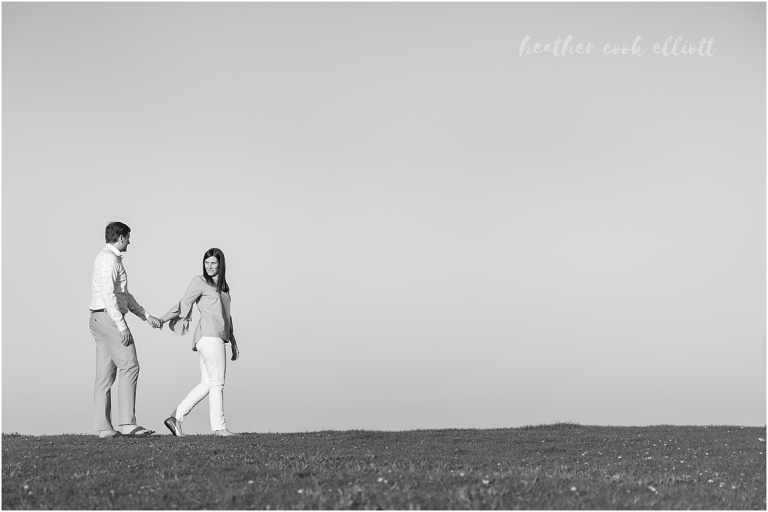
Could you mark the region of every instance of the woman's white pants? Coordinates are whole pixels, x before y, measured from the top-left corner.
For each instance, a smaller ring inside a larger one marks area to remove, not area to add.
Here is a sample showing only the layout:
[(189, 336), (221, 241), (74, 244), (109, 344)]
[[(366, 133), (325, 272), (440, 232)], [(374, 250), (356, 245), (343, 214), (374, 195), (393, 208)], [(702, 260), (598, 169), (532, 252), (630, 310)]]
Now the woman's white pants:
[(194, 388), (188, 394), (173, 413), (174, 417), (181, 422), (186, 416), (200, 401), (209, 395), (210, 417), (212, 431), (226, 429), (223, 405), (223, 389), (225, 384), (226, 366), (226, 355), (225, 344), (222, 339), (214, 337), (202, 337), (195, 346), (200, 356), (201, 382)]

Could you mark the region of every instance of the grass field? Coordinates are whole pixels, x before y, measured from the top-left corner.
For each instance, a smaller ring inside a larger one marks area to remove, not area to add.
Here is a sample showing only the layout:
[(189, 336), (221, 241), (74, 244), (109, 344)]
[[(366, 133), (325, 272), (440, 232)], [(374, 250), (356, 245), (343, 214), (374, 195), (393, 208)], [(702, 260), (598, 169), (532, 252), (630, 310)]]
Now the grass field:
[(12, 434), (2, 436), (2, 509), (15, 509), (403, 509), (766, 509), (765, 427), (694, 427), (672, 426), (630, 427), (581, 426), (569, 423), (493, 430), (340, 431), (282, 434), (247, 434), (233, 438), (205, 436), (100, 439), (85, 435), (28, 436)]

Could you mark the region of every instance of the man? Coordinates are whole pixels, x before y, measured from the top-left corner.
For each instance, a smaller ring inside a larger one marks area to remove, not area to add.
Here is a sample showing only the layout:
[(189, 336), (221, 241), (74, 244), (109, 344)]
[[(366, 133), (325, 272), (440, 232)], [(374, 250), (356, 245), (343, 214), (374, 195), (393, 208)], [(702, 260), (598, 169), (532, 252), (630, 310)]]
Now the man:
[[(92, 283), (91, 313), (89, 323), (96, 345), (96, 378), (95, 383), (93, 429), (99, 431), (102, 438), (124, 435), (133, 436), (148, 436), (155, 432), (136, 425), (135, 402), (139, 368), (134, 340), (124, 317), (129, 310), (154, 328), (163, 328), (160, 320), (147, 314), (127, 289), (127, 275), (122, 263), (122, 258), (130, 243), (130, 227), (120, 222), (112, 222), (107, 225), (105, 232), (106, 245), (95, 258)], [(118, 395), (119, 405), (118, 417), (120, 430), (114, 430), (111, 420), (111, 388), (119, 369)]]

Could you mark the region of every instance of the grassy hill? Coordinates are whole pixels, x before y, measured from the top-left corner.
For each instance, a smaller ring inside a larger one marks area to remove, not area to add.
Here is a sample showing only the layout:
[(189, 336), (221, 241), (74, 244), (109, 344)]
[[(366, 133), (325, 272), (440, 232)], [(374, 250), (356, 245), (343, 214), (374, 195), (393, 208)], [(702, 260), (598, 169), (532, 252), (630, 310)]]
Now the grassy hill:
[(11, 434), (2, 436), (2, 509), (348, 509), (371, 508), (396, 509), (607, 509), (766, 509), (766, 431), (765, 427), (690, 426), (612, 427), (557, 424), (493, 430), (334, 431), (282, 434), (251, 433), (230, 439), (203, 435), (176, 438), (164, 435), (143, 439), (104, 439), (82, 435), (30, 436)]

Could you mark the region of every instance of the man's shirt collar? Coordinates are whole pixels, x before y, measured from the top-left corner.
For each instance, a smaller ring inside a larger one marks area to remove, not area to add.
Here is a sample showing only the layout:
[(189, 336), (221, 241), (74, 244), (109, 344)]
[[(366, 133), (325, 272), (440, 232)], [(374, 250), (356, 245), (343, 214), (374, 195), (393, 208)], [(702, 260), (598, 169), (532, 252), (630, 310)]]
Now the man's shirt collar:
[(108, 243), (107, 242), (106, 248), (110, 249), (118, 258), (122, 258), (123, 257), (123, 253), (116, 249), (112, 244)]

